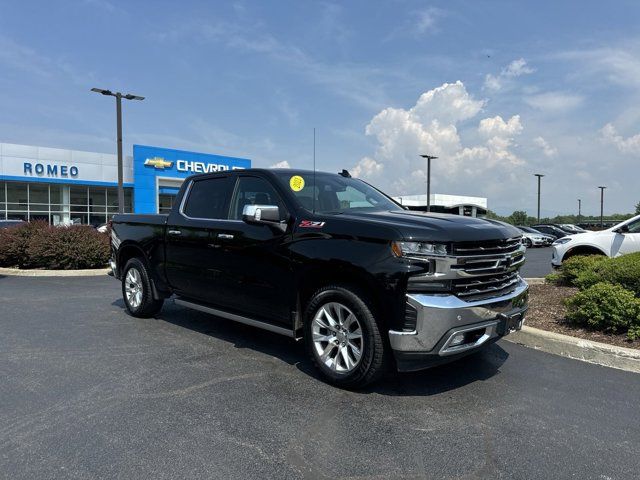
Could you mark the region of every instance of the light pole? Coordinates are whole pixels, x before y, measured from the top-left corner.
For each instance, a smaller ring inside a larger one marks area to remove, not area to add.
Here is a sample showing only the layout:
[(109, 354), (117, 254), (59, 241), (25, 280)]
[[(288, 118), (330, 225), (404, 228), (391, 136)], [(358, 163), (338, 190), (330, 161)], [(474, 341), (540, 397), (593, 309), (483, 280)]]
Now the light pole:
[(537, 207), (537, 222), (540, 223), (540, 208), (541, 188), (541, 178), (545, 176), (546, 175), (540, 174), (534, 174), (538, 179), (538, 186)]
[(437, 156), (423, 155), (419, 155), (423, 158), (427, 159), (427, 212), (430, 212), (430, 180), (431, 164), (431, 160), (439, 158)]
[(577, 222), (580, 223), (581, 217), (581, 199), (577, 199), (578, 201), (578, 217)]
[(116, 99), (117, 127), (117, 144), (118, 178), (118, 213), (124, 213), (124, 200), (123, 177), (123, 163), (122, 140), (122, 98), (129, 100), (144, 100), (144, 97), (130, 94), (123, 95), (121, 92), (113, 92), (109, 90), (96, 88), (92, 88), (91, 91), (108, 96), (114, 96)]
[(608, 187), (604, 186), (600, 186), (596, 187), (599, 188), (601, 192), (601, 200), (600, 219), (600, 223), (601, 229), (604, 227), (603, 222), (603, 208), (604, 194), (604, 190)]

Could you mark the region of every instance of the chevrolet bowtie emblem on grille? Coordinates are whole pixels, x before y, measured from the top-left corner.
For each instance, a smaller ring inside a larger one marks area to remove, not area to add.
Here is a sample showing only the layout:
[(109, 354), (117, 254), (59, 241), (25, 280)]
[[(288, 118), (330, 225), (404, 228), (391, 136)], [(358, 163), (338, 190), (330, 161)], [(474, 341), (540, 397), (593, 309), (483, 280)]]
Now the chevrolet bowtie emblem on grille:
[(164, 160), (163, 158), (159, 157), (155, 157), (153, 158), (149, 158), (145, 160), (144, 165), (147, 166), (152, 166), (156, 169), (164, 170), (166, 168), (170, 168), (173, 164), (173, 162)]

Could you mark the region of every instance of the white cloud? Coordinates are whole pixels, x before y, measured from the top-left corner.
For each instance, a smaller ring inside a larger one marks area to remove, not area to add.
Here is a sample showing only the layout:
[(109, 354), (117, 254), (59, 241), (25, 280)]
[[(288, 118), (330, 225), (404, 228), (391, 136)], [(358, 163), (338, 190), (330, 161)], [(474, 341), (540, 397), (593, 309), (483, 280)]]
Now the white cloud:
[(515, 115), (505, 122), (500, 115), (492, 118), (487, 118), (480, 121), (478, 132), (487, 137), (500, 136), (512, 136), (520, 134), (522, 132), (523, 128), (520, 122), (520, 115)]
[(520, 58), (511, 62), (502, 72), (503, 76), (510, 78), (517, 77), (522, 75), (534, 73), (535, 69), (529, 66), (526, 61), (522, 58)]
[(525, 59), (521, 58), (512, 61), (511, 63), (502, 69), (500, 73), (496, 75), (488, 74), (485, 76), (484, 89), (496, 91), (499, 90), (511, 79), (535, 72), (535, 69), (529, 66)]
[(284, 160), (279, 162), (278, 162), (270, 166), (269, 168), (291, 168), (291, 167), (288, 161)]
[(362, 158), (351, 170), (358, 176), (374, 180), (393, 194), (409, 194), (423, 192), (426, 178), (426, 163), (419, 154), (429, 154), (439, 156), (434, 165), (440, 189), (452, 191), (454, 185), (470, 183), (486, 191), (508, 182), (513, 171), (525, 163), (512, 150), (515, 138), (523, 131), (519, 116), (515, 115), (505, 121), (499, 116), (480, 120), (474, 134), (485, 140), (477, 145), (463, 146), (458, 130), (468, 120), (477, 116), (482, 110), (484, 102), (473, 98), (460, 81), (450, 84), (446, 83), (422, 94), (410, 109), (388, 108), (378, 113), (366, 127), (366, 134), (377, 138), (378, 146), (374, 155)]
[(543, 137), (539, 136), (533, 139), (534, 144), (541, 148), (545, 156), (549, 157), (553, 157), (557, 155), (557, 148), (552, 147)]
[(370, 178), (375, 176), (383, 171), (384, 165), (375, 161), (375, 160), (369, 157), (364, 157), (351, 169), (351, 173), (353, 177), (366, 177)]
[(600, 131), (603, 140), (606, 143), (614, 145), (620, 152), (630, 154), (640, 154), (640, 133), (625, 139), (622, 135), (619, 134), (614, 126), (610, 123), (607, 123)]
[(583, 103), (584, 98), (579, 95), (556, 91), (557, 92), (549, 92), (528, 96), (524, 100), (527, 104), (536, 109), (548, 112), (561, 112), (571, 110), (579, 106)]
[(408, 113), (414, 116), (422, 123), (427, 123), (433, 120), (444, 123), (456, 123), (473, 117), (479, 113), (484, 105), (484, 101), (480, 100), (476, 100), (469, 94), (461, 81), (450, 84), (446, 83), (441, 86), (424, 93), (420, 97), (415, 106), (410, 109)]

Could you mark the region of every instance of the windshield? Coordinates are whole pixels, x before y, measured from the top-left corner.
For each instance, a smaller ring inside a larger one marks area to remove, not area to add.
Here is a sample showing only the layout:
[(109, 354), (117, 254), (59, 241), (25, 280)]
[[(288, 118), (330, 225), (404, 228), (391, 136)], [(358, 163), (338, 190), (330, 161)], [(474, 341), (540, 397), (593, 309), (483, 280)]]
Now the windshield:
[(319, 213), (334, 214), (356, 211), (376, 211), (403, 210), (401, 207), (377, 190), (360, 180), (351, 178), (346, 178), (336, 174), (316, 173), (314, 186), (314, 174), (310, 172), (281, 171), (275, 172), (279, 180), (285, 188), (292, 192), (301, 205), (308, 210), (314, 210)]

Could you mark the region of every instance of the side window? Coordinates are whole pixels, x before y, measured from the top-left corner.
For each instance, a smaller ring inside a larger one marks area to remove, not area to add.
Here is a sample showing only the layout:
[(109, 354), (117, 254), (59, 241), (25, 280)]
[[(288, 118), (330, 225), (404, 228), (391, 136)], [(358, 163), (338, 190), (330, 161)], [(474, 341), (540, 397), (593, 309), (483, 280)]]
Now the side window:
[(227, 219), (227, 208), (231, 187), (233, 183), (230, 177), (225, 176), (223, 177), (213, 177), (194, 181), (189, 190), (185, 206), (183, 212), (186, 216), (193, 218), (208, 219)]
[(239, 177), (234, 195), (231, 204), (229, 215), (229, 219), (237, 220), (241, 220), (244, 207), (247, 205), (274, 205), (279, 207), (280, 217), (281, 220), (285, 219), (286, 211), (283, 203), (272, 185), (267, 180), (257, 177), (250, 177), (245, 176)]
[(632, 233), (640, 233), (640, 219), (628, 224), (629, 232)]

